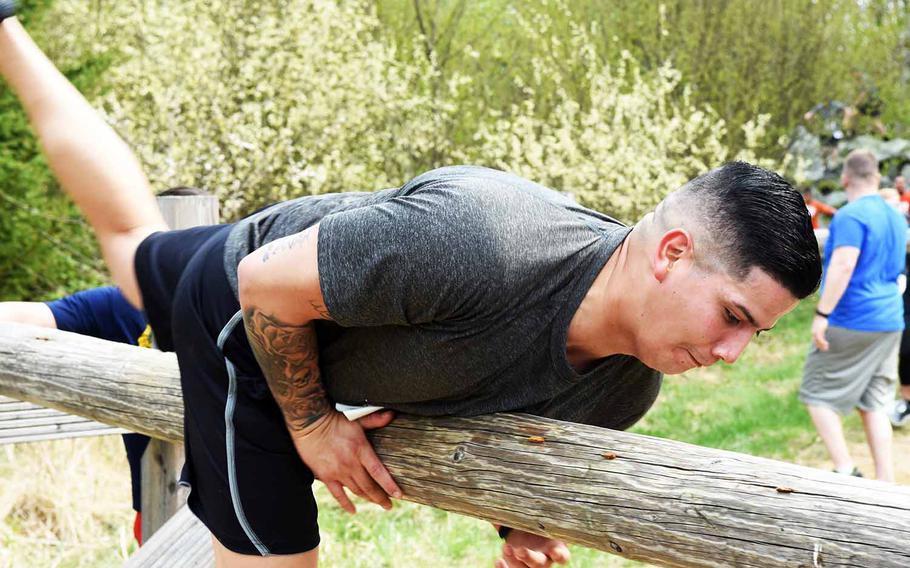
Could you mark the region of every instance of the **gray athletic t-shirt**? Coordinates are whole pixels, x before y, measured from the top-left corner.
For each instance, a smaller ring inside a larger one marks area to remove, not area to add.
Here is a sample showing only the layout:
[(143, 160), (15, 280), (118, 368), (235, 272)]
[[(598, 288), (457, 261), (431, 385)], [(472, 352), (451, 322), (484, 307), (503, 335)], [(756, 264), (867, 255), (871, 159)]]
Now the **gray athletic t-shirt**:
[(399, 188), (370, 193), (348, 193), (306, 197), (275, 205), (237, 223), (225, 244), (225, 268), (236, 294), (236, 266), (245, 255), (270, 241), (320, 223), (318, 250), (320, 283), (327, 308), (334, 321), (317, 323), (322, 379), (334, 402), (377, 405), (422, 415), (472, 415), (503, 411), (517, 411), (616, 428), (630, 427), (652, 404), (660, 387), (661, 375), (630, 356), (610, 356), (582, 374), (575, 371), (565, 357), (568, 324), (597, 275), (631, 229), (604, 215), (582, 207), (557, 192), (511, 174), (481, 167), (457, 166), (429, 171)]

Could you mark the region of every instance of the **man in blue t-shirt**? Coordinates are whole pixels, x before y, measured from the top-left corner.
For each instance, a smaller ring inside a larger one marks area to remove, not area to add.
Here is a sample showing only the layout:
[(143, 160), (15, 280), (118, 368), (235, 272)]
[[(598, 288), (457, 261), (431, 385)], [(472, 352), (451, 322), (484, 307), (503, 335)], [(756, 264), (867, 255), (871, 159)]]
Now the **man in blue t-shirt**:
[[(130, 305), (116, 287), (101, 287), (80, 292), (52, 302), (0, 302), (0, 321), (22, 323), (42, 326), (127, 344), (150, 347), (150, 329), (143, 314)], [(141, 545), (141, 458), (150, 440), (147, 436), (129, 433), (122, 436), (125, 446), (131, 474), (132, 492), (132, 505), (136, 513), (134, 524), (134, 536)]]
[(904, 324), (902, 299), (897, 279), (905, 270), (905, 253), (908, 227), (905, 218), (878, 195), (879, 175), (877, 158), (867, 150), (854, 150), (846, 158), (842, 179), (849, 203), (834, 216), (826, 244), (822, 290), (812, 327), (813, 343), (806, 361), (799, 397), (806, 404), (813, 421), (832, 458), (837, 472), (861, 476), (852, 461), (843, 435), (840, 415), (856, 408), (861, 415), (876, 468), (876, 478), (885, 481), (894, 481), (891, 451), (891, 426), (885, 408), (892, 399), (897, 373), (897, 356)]

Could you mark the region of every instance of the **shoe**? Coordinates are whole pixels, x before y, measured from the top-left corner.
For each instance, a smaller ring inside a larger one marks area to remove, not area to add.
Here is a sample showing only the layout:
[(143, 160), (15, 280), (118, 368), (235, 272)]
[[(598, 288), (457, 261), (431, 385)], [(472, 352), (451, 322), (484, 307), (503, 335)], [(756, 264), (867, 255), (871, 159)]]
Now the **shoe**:
[(838, 470), (833, 468), (832, 472), (836, 473), (840, 473), (843, 475), (849, 475), (855, 477), (863, 478), (864, 477), (860, 470), (856, 467), (854, 467), (851, 472), (848, 473), (850, 474), (838, 472)]
[(889, 413), (889, 418), (893, 426), (900, 427), (910, 422), (910, 402), (901, 398), (895, 401)]

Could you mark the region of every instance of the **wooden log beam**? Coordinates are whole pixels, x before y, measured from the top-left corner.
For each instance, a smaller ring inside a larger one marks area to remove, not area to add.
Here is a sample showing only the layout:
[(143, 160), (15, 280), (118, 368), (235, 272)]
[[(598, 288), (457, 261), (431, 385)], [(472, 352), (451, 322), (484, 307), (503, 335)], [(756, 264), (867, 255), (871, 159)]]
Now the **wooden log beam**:
[[(465, 419), (399, 417), (388, 427), (371, 434), (378, 452), (411, 501), (549, 535), (623, 556), (665, 566), (813, 567), (853, 566), (910, 567), (910, 549), (905, 542), (910, 521), (910, 489), (749, 456), (649, 437), (521, 415), (508, 414)], [(0, 392), (177, 442), (181, 437), (181, 406), (176, 364), (173, 356), (51, 330), (6, 324), (0, 327)]]
[(169, 441), (183, 442), (182, 428), (183, 406), (176, 359), (175, 355), (51, 329), (0, 322), (0, 394), (93, 419), (97, 421)]

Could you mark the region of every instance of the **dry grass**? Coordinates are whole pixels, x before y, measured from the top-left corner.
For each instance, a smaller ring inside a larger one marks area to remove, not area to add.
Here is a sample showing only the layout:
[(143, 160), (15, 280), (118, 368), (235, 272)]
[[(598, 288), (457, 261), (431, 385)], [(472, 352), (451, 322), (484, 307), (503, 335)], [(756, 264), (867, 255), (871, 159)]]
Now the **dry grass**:
[(124, 450), (119, 436), (100, 437), (0, 446), (0, 564), (3, 568), (60, 567), (72, 568), (118, 566), (133, 551), (129, 472)]
[[(85, 568), (120, 566), (136, 548), (132, 538), (132, 511), (130, 507), (129, 471), (119, 435), (15, 445), (0, 448), (0, 568)], [(341, 510), (321, 484), (316, 483), (316, 491), (323, 539), (320, 552), (321, 566), (353, 568), (448, 566), (463, 568), (492, 565), (501, 545), (490, 525), (486, 522), (409, 503), (397, 503), (394, 511), (386, 512), (377, 506), (358, 501), (358, 514), (351, 516)], [(573, 567), (619, 567), (641, 565), (589, 550), (573, 547)]]

